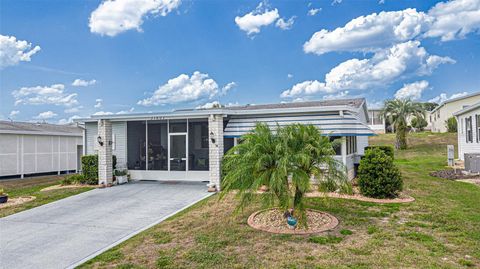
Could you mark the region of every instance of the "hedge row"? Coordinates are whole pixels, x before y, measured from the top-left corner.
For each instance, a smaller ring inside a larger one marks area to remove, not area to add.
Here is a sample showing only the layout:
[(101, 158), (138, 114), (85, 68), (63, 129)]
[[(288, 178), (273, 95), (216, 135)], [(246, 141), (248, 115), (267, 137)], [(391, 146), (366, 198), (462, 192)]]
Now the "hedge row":
[[(81, 157), (82, 169), (82, 173), (85, 178), (89, 183), (90, 184), (97, 184), (98, 182), (98, 155), (85, 155)], [(113, 170), (115, 170), (117, 161), (115, 155), (112, 155), (112, 160)]]

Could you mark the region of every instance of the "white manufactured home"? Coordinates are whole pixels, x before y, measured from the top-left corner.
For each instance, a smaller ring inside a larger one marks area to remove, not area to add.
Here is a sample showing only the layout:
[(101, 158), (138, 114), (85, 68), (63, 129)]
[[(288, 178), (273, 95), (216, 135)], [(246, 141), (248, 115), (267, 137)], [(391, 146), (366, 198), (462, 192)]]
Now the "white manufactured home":
[(465, 154), (480, 154), (480, 101), (459, 111), (453, 114), (457, 120), (458, 151), (458, 158), (461, 160), (465, 160)]
[(21, 122), (7, 121), (0, 121), (0, 177), (21, 177), (49, 173), (61, 173), (74, 172), (80, 170), (80, 158), (83, 151), (83, 145), (82, 141), (83, 129), (76, 126)]
[(220, 190), (221, 165), (222, 155), (240, 141), (241, 136), (251, 131), (257, 122), (264, 122), (272, 128), (295, 123), (312, 124), (320, 128), (324, 135), (332, 139), (343, 138), (341, 146), (336, 151), (338, 159), (344, 163), (350, 179), (354, 177), (356, 165), (368, 144), (368, 137), (375, 134), (367, 125), (368, 117), (365, 99), (354, 99), (240, 106), (205, 109), (191, 109), (166, 112), (139, 114), (105, 115), (77, 120), (85, 123), (85, 133), (84, 138), (85, 154), (99, 154), (99, 183), (109, 183), (111, 179), (111, 155), (117, 155), (117, 167), (127, 167), (133, 180), (175, 180), (208, 181)]

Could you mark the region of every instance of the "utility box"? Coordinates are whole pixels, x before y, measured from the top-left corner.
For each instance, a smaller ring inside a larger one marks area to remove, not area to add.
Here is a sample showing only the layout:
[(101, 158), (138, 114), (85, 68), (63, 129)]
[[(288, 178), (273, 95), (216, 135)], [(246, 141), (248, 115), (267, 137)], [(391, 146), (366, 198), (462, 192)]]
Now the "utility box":
[(447, 145), (447, 152), (448, 162), (448, 166), (453, 166), (454, 164), (454, 145)]
[(464, 158), (465, 162), (464, 161), (465, 166), (465, 170), (472, 173), (480, 173), (480, 153), (476, 153), (472, 154), (464, 154)]

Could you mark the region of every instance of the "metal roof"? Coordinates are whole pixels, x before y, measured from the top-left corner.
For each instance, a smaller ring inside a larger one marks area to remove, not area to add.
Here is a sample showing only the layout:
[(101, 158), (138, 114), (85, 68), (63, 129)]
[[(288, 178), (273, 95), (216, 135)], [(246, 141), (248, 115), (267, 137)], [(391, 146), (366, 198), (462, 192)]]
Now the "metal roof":
[(203, 109), (186, 109), (162, 112), (138, 113), (133, 113), (114, 115), (93, 115), (89, 118), (77, 119), (73, 120), (76, 122), (92, 122), (100, 119), (121, 120), (133, 120), (155, 118), (160, 119), (207, 117), (212, 114), (223, 115), (244, 115), (267, 114), (273, 114), (307, 112), (330, 111), (351, 111), (357, 113), (366, 102), (364, 98), (357, 98), (355, 99), (342, 99), (336, 100), (314, 101), (272, 104), (250, 105)]
[(27, 122), (7, 121), (0, 121), (0, 133), (7, 134), (19, 134), (42, 135), (77, 136), (82, 136), (82, 128), (75, 125), (59, 125), (44, 123), (31, 123)]

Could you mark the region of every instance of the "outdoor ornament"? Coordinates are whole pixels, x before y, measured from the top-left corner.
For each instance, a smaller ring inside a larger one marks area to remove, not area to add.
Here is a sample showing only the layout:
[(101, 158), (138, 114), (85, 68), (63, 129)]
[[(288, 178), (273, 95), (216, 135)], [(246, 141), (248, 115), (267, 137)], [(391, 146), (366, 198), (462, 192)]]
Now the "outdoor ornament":
[(295, 229), (297, 225), (298, 221), (293, 215), (293, 209), (290, 209), (284, 213), (284, 217), (287, 219), (287, 223), (290, 229)]

